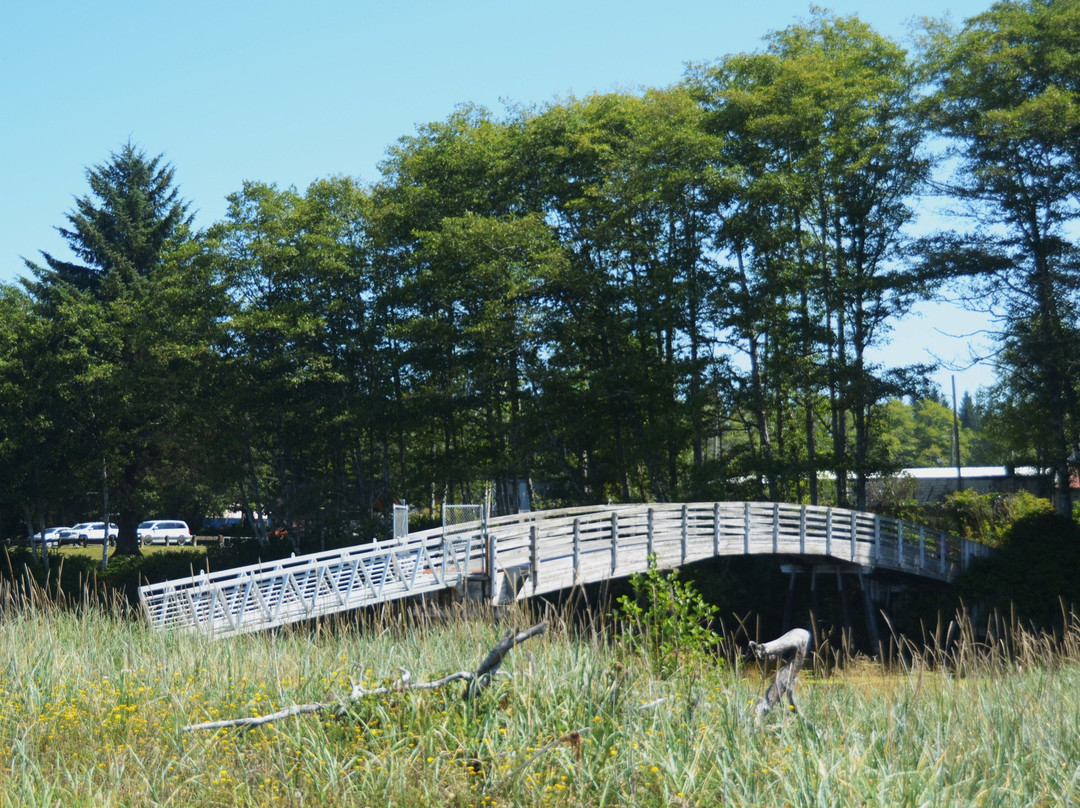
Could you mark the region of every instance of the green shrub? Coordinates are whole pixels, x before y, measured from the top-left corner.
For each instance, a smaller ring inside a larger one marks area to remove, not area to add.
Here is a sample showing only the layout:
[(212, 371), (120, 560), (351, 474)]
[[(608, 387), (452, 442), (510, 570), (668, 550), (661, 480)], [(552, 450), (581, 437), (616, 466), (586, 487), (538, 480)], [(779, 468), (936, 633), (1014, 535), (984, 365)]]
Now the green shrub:
[(1007, 517), (1013, 525), (1019, 520), (1033, 516), (1053, 514), (1055, 509), (1049, 499), (1038, 497), (1026, 491), (1021, 491), (1005, 498), (1004, 505)]
[(1080, 602), (1080, 527), (1073, 521), (1053, 512), (1037, 511), (1021, 517), (1012, 525), (996, 555), (973, 564), (957, 583), (958, 592), (968, 603), (981, 603), (1005, 613), (1015, 612), (1020, 618), (1042, 628), (1059, 627), (1063, 621), (1062, 600), (1068, 609)]
[(880, 508), (883, 512), (895, 515), (901, 518), (906, 518), (906, 512), (918, 507), (918, 481), (912, 476), (906, 474), (884, 475), (871, 483), (880, 502)]
[(669, 676), (683, 665), (720, 664), (715, 652), (721, 638), (710, 626), (718, 610), (716, 606), (707, 603), (691, 583), (679, 580), (678, 569), (663, 573), (657, 568), (654, 556), (646, 573), (636, 573), (629, 579), (635, 597), (623, 596), (618, 599), (614, 615), (624, 626), (623, 639), (627, 650), (644, 658), (658, 675)]
[(61, 555), (55, 552), (50, 552), (50, 565), (47, 570), (27, 547), (9, 547), (4, 550), (4, 561), (0, 565), (0, 577), (17, 586), (27, 586), (32, 579), (34, 586), (40, 588), (38, 594), (75, 603), (81, 602), (90, 593), (99, 591), (104, 583), (100, 578), (100, 559), (85, 554)]
[(948, 495), (941, 507), (942, 512), (954, 523), (953, 531), (966, 538), (976, 540), (995, 545), (999, 543), (1000, 532), (1003, 528), (998, 524), (1002, 518), (995, 513), (995, 497), (968, 489), (954, 492)]
[[(1054, 513), (1052, 502), (1024, 491), (1006, 495), (990, 493), (982, 494), (970, 489), (950, 493), (939, 508), (944, 529), (964, 537), (995, 547), (1000, 546), (1018, 521), (1033, 515)], [(934, 521), (932, 517), (925, 521)]]

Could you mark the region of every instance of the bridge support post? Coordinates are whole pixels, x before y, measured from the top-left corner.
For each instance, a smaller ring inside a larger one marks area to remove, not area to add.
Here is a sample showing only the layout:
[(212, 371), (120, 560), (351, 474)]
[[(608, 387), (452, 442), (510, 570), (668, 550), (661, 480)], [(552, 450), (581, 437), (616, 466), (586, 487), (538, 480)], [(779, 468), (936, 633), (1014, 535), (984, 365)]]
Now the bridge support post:
[(798, 574), (796, 565), (792, 564), (789, 574), (789, 581), (781, 627), (786, 631), (791, 624), (797, 576)]
[(773, 553), (775, 554), (779, 552), (779, 522), (780, 510), (779, 503), (773, 503), (772, 514), (772, 523), (771, 527), (772, 537), (772, 543)]
[(877, 649), (880, 658), (883, 658), (883, 650), (881, 647), (880, 637), (877, 626), (876, 611), (874, 608), (869, 587), (869, 583), (864, 573), (860, 569), (859, 576), (859, 582), (864, 604), (866, 623), (869, 641), (873, 647)]
[(681, 537), (680, 541), (681, 551), (681, 559), (680, 564), (685, 566), (688, 556), (688, 510), (687, 505), (683, 504), (681, 511)]
[(497, 584), (496, 580), (497, 570), (497, 550), (495, 537), (492, 534), (484, 533), (485, 547), (485, 563), (487, 580), (488, 596), (493, 601), (497, 594)]
[(744, 523), (743, 527), (744, 549), (744, 554), (749, 556), (750, 552), (750, 503), (746, 502), (744, 505)]
[(850, 643), (852, 631), (852, 622), (843, 580), (843, 575), (838, 566), (835, 571), (839, 601), (840, 601), (843, 630), (846, 636), (844, 639)]
[(713, 556), (720, 556), (720, 505), (717, 501), (713, 506)]
[(881, 516), (875, 513), (874, 518), (873, 547), (873, 553), (872, 558), (873, 564), (877, 565), (881, 558)]
[(610, 532), (611, 534), (611, 564), (610, 571), (613, 577), (617, 569), (618, 557), (618, 512), (614, 510), (611, 514)]
[(540, 562), (539, 557), (539, 534), (537, 525), (533, 524), (530, 528), (530, 584), (535, 592), (538, 580)]

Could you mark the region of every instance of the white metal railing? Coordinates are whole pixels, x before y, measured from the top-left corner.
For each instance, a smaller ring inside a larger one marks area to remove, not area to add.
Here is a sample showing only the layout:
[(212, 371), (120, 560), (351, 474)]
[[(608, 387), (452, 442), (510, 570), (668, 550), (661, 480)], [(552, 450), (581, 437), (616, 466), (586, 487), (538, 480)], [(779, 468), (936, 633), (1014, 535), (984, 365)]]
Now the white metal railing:
[(856, 565), (904, 572), (948, 582), (975, 557), (990, 554), (989, 547), (903, 521), (838, 508), (750, 502), (717, 502), (586, 507), (524, 513), (482, 520), (410, 534), (405, 542), (381, 542), (141, 587), (139, 592), (149, 623), (158, 628), (191, 628), (219, 636), (274, 627), (282, 624), (460, 585), (467, 574), (480, 573), (490, 580), (493, 599), (504, 602), (646, 571), (652, 556), (663, 569), (719, 555), (758, 554), (828, 557)]
[(392, 519), (392, 535), (395, 541), (401, 543), (407, 540), (409, 529), (409, 510), (407, 504), (393, 504)]
[(210, 573), (139, 587), (139, 594), (145, 616), (154, 628), (185, 628), (222, 636), (266, 629), (301, 620), (457, 586), (469, 572), (471, 555), (484, 549), (478, 542), (474, 548), (471, 534), (461, 533), (443, 538), (411, 539), (404, 543), (392, 540)]

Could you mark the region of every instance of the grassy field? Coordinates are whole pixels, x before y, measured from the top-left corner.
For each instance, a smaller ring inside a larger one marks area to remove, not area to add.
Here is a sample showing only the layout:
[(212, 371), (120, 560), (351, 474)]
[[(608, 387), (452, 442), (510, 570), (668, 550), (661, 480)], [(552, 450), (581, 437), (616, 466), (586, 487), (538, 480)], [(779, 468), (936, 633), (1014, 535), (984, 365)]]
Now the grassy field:
[(550, 632), (512, 651), (491, 688), (467, 703), (460, 682), (432, 691), (412, 690), (354, 701), (340, 718), (331, 710), (288, 718), (253, 729), (182, 730), (189, 723), (266, 714), (289, 704), (346, 700), (354, 681), (372, 687), (394, 681), (406, 667), (415, 683), (474, 668), (509, 627), (530, 625), (537, 615), (518, 614), (506, 621), (396, 616), (224, 640), (150, 632), (139, 620), (114, 609), (17, 605), (9, 595), (0, 622), (0, 806), (579, 806), (1060, 806), (1080, 803), (1080, 665), (1073, 636), (1054, 654), (1032, 638), (1021, 638), (1009, 661), (964, 650), (957, 658), (964, 675), (931, 668), (924, 659), (888, 675), (867, 661), (825, 678), (805, 672), (798, 686), (802, 716), (778, 710), (755, 726), (751, 710), (766, 681), (756, 665), (715, 664), (662, 679), (602, 631), (571, 631), (554, 616)]
[[(61, 559), (70, 556), (84, 556), (100, 562), (102, 554), (102, 549), (100, 543), (83, 546), (75, 545), (64, 545), (63, 547), (50, 549), (50, 554), (55, 558)], [(150, 555), (175, 552), (180, 550), (197, 551), (201, 550), (205, 553), (207, 542), (202, 543), (197, 542), (192, 545), (150, 545), (140, 546), (140, 552), (145, 555)], [(115, 551), (111, 545), (108, 556), (112, 558)]]

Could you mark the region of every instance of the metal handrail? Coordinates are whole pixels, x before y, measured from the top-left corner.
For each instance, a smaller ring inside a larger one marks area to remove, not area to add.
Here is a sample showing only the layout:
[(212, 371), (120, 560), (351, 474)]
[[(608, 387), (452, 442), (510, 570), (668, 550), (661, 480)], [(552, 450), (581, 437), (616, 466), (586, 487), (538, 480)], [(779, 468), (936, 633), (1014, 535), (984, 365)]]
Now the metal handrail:
[(292, 622), (458, 586), (468, 573), (474, 553), (483, 550), (482, 545), (473, 546), (468, 535), (411, 540), (405, 543), (387, 541), (209, 573), (139, 587), (143, 613), (154, 628), (186, 628), (220, 636), (272, 628)]

